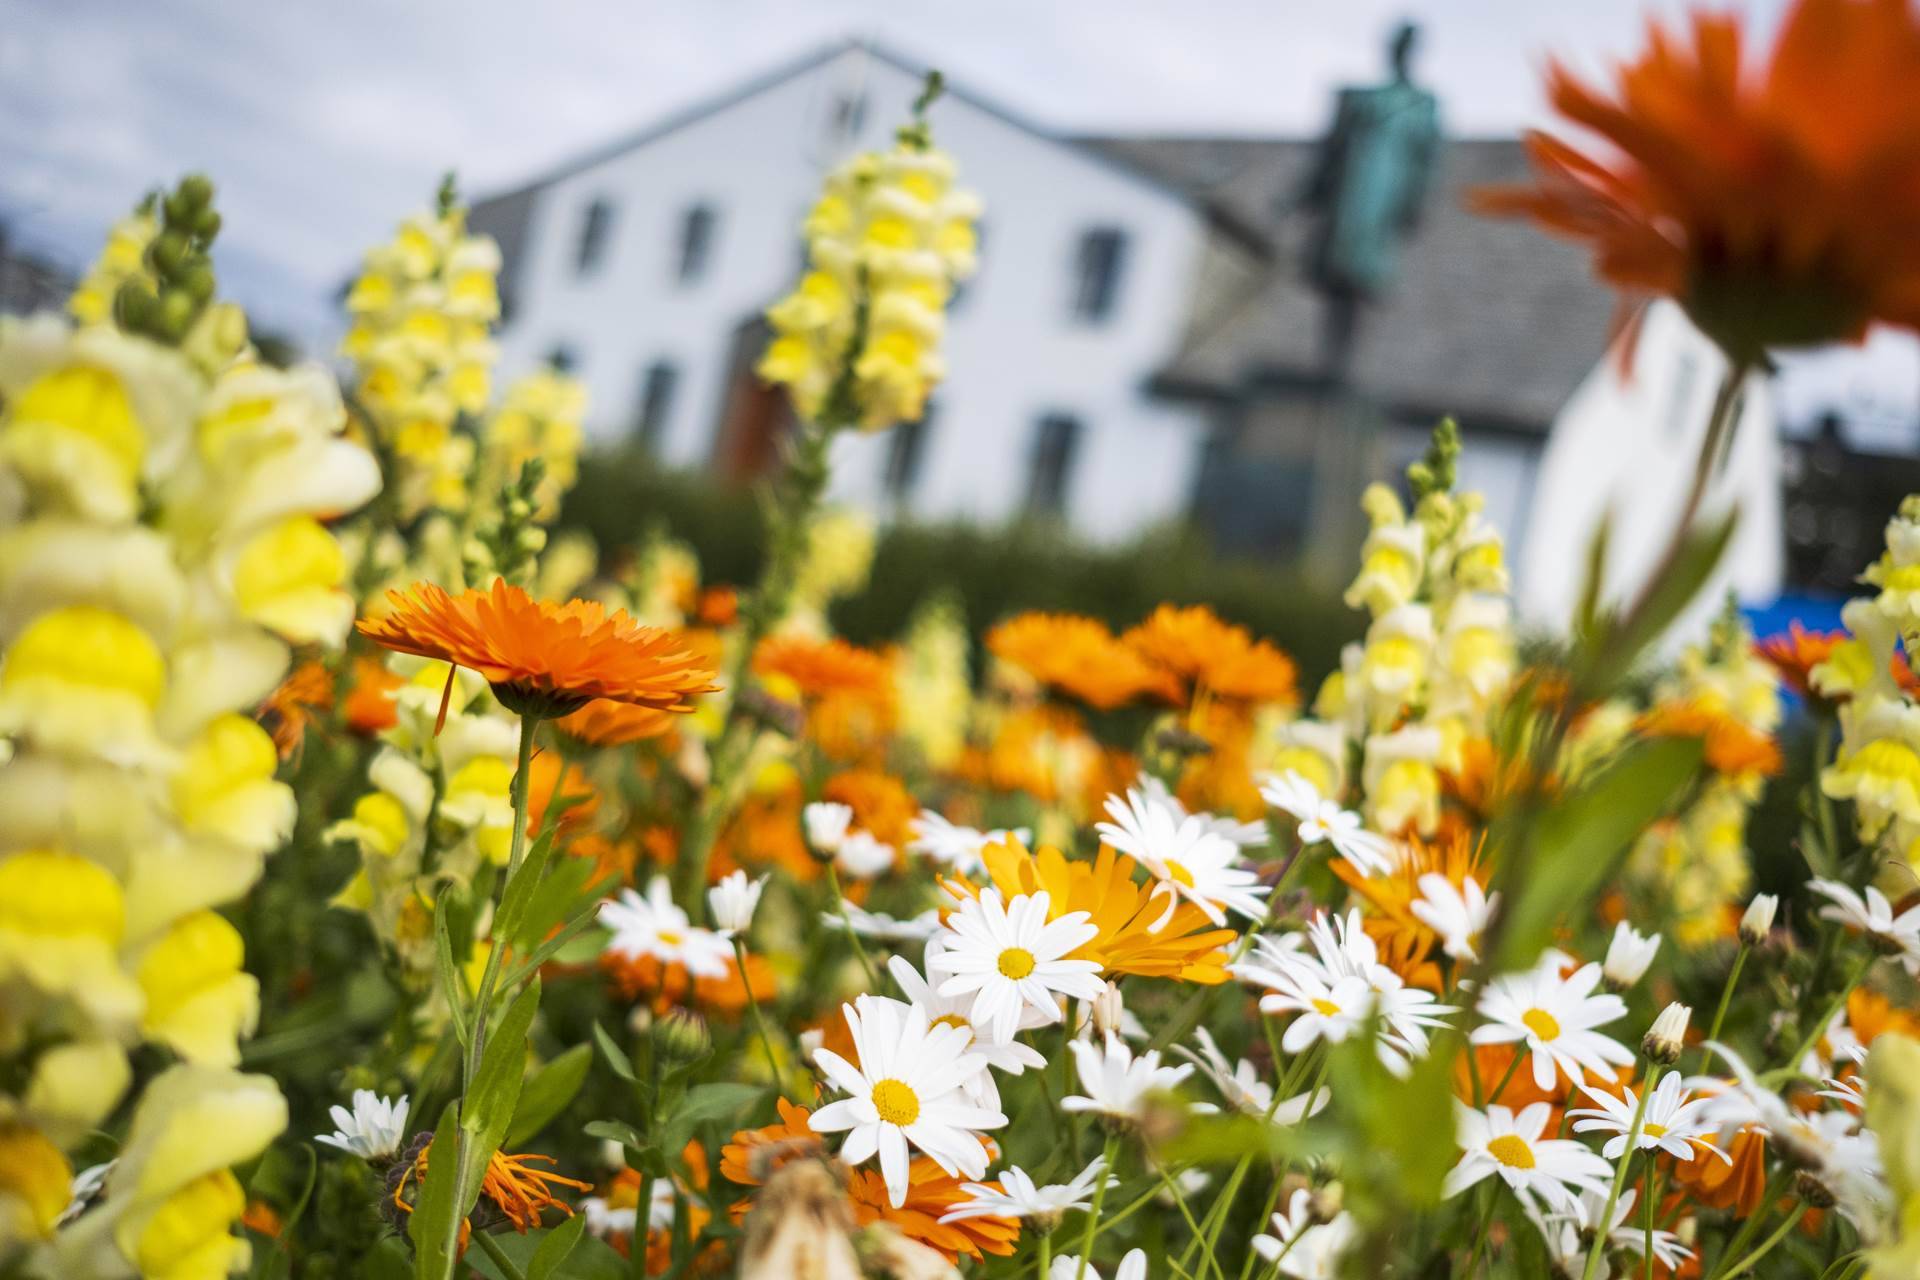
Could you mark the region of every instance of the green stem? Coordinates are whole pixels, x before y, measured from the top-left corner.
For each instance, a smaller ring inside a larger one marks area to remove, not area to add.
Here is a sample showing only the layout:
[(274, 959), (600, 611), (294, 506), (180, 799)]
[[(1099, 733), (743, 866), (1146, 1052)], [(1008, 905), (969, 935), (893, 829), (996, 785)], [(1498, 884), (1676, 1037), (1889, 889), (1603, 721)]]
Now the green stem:
[(1637, 1151), (1647, 1105), (1662, 1072), (1661, 1065), (1650, 1063), (1646, 1071), (1626, 1138), (1626, 1143), (1612, 1181), (1604, 1209), (1598, 1220), (1600, 1235), (1589, 1253), (1581, 1280), (1594, 1280), (1597, 1268), (1606, 1251), (1606, 1239), (1627, 1173)]
[(1114, 1166), (1119, 1144), (1119, 1134), (1109, 1133), (1105, 1145), (1101, 1179), (1090, 1207), (1081, 1243), (1079, 1261), (1076, 1271), (1075, 1280), (1085, 1279), (1102, 1208), (1108, 1188), (1115, 1179)]
[[(1155, 1161), (1154, 1168), (1163, 1185), (1174, 1200), (1179, 1213), (1193, 1236), (1200, 1239), (1201, 1233), (1182, 1192), (1164, 1167)], [(1224, 1275), (1216, 1260), (1210, 1244), (1203, 1251), (1203, 1260), (1219, 1280), (1224, 1280)]]
[(1784, 1168), (1772, 1176), (1764, 1187), (1762, 1195), (1753, 1213), (1748, 1216), (1725, 1249), (1713, 1273), (1713, 1280), (1719, 1280), (1722, 1270), (1729, 1260), (1740, 1255), (1741, 1251), (1756, 1234), (1770, 1214), (1792, 1175)]
[(843, 892), (833, 864), (827, 861), (825, 869), (829, 885), (835, 899), (837, 912), (842, 922), (843, 927), (868, 981), (868, 992), (878, 995), (881, 989), (881, 982), (878, 973), (856, 931), (847, 908), (848, 904)]
[(1464, 1273), (1466, 1277), (1471, 1277), (1479, 1265), (1479, 1261), (1489, 1239), (1492, 1220), (1496, 1205), (1496, 1198), (1490, 1185), (1484, 1185), (1481, 1191), (1482, 1209), (1472, 1247)]
[(766, 1056), (771, 1076), (776, 1089), (784, 1092), (784, 1083), (780, 1060), (776, 1054), (763, 1012), (752, 990), (747, 971), (747, 958), (744, 945), (736, 934), (732, 941), (743, 989), (746, 993), (749, 1009), (763, 1050)]
[(1843, 1007), (1851, 992), (1862, 980), (1873, 963), (1878, 957), (1870, 950), (1829, 1003), (1821, 1016), (1812, 1023), (1796, 1050), (1787, 1060), (1783, 1070), (1790, 1075), (1799, 1073), (1799, 1065), (1825, 1032), (1826, 1028)]
[(1487, 1105), (1491, 1106), (1498, 1102), (1504, 1091), (1516, 1073), (1523, 1059), (1526, 1055), (1520, 1052), (1520, 1046), (1516, 1044), (1514, 1055), (1501, 1079), (1487, 1099)]
[(1036, 1280), (1048, 1280), (1048, 1276), (1051, 1269), (1051, 1232), (1040, 1235), (1037, 1248)]
[(525, 1280), (525, 1275), (492, 1237), (488, 1232), (476, 1232), (472, 1235), (495, 1266), (499, 1268), (507, 1280)]
[(1644, 1242), (1643, 1255), (1644, 1272), (1642, 1280), (1652, 1280), (1654, 1260), (1653, 1240), (1655, 1227), (1656, 1179), (1656, 1163), (1651, 1154), (1643, 1166), (1643, 1181), (1642, 1185)]
[(1719, 1040), (1724, 1020), (1730, 1006), (1730, 1002), (1750, 949), (1743, 941), (1725, 983), (1707, 1035), (1699, 1071), (1700, 1076), (1708, 1074), (1714, 1055), (1713, 1043)]
[(1807, 1211), (1808, 1205), (1803, 1201), (1796, 1205), (1773, 1233), (1730, 1268), (1716, 1274), (1715, 1280), (1731, 1280), (1751, 1268), (1765, 1255), (1781, 1242)]

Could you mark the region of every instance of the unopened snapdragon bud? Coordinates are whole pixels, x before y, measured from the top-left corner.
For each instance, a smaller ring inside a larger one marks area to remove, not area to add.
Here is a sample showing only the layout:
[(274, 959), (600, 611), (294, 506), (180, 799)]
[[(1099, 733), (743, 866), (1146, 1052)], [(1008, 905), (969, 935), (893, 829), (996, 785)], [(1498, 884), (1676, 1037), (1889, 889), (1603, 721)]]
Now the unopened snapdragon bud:
[(749, 928), (764, 886), (766, 877), (750, 880), (744, 871), (736, 870), (724, 877), (708, 891), (709, 909), (715, 928), (737, 934), (746, 932)]
[(1660, 934), (1641, 935), (1623, 920), (1617, 926), (1608, 948), (1603, 965), (1603, 977), (1607, 985), (1615, 991), (1622, 991), (1635, 985), (1647, 971), (1660, 945)]
[(1657, 1017), (1642, 1042), (1642, 1053), (1651, 1062), (1667, 1066), (1675, 1064), (1680, 1059), (1691, 1014), (1690, 1007), (1675, 1002), (1667, 1005)]
[(1091, 1012), (1092, 1022), (1096, 1033), (1103, 1037), (1110, 1035), (1120, 1036), (1124, 1007), (1120, 990), (1116, 983), (1108, 980), (1099, 996), (1094, 999)]
[(808, 846), (816, 856), (828, 861), (837, 853), (845, 840), (853, 818), (853, 811), (849, 805), (830, 802), (809, 803), (802, 812)]
[(1772, 929), (1779, 901), (1776, 895), (1760, 894), (1752, 899), (1743, 915), (1739, 925), (1739, 936), (1742, 943), (1750, 947), (1762, 945), (1767, 939)]

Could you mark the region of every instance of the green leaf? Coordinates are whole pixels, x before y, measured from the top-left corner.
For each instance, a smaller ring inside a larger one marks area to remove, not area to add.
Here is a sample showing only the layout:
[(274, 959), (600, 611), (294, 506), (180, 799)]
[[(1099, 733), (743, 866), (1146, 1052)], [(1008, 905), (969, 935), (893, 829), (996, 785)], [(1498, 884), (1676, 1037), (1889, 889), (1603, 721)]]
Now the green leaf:
[(619, 1078), (630, 1083), (638, 1083), (630, 1056), (617, 1044), (606, 1030), (596, 1021), (592, 1027), (595, 1040), (609, 1066)]
[(428, 1171), (418, 1191), (407, 1229), (415, 1248), (415, 1280), (449, 1280), (456, 1264), (459, 1228), (466, 1212), (457, 1205), (459, 1174), (458, 1148), (459, 1104), (455, 1099), (445, 1107), (428, 1153)]
[(1633, 667), (1645, 649), (1658, 639), (1701, 591), (1717, 567), (1737, 525), (1737, 508), (1716, 524), (1689, 534), (1677, 555), (1657, 580), (1648, 584), (1631, 614), (1614, 619), (1597, 633), (1597, 649), (1589, 655), (1587, 688), (1595, 692), (1604, 692)]
[[(628, 1262), (601, 1240), (575, 1234), (575, 1243), (555, 1270), (548, 1275), (548, 1280), (627, 1280), (630, 1274)], [(535, 1230), (524, 1235), (502, 1231), (491, 1239), (528, 1280), (536, 1280), (535, 1261), (553, 1238), (571, 1229), (569, 1222), (550, 1230)], [(475, 1273), (490, 1280), (507, 1280), (496, 1264), (478, 1249), (473, 1249), (466, 1260)], [(583, 1221), (578, 1215), (572, 1222)]]
[(576, 1213), (564, 1223), (550, 1231), (536, 1249), (525, 1269), (526, 1280), (549, 1280), (578, 1244), (586, 1227), (585, 1213)]
[(522, 1147), (553, 1119), (578, 1094), (590, 1067), (594, 1047), (584, 1043), (573, 1046), (549, 1062), (524, 1082), (506, 1141), (508, 1148)]
[(542, 993), (537, 978), (519, 993), (487, 1040), (480, 1065), (467, 1089), (462, 1126), (477, 1137), (489, 1155), (503, 1143), (520, 1095), (527, 1052), (527, 1036)]
[[(530, 976), (578, 935), (593, 925), (597, 917), (597, 906), (584, 912), (541, 943), (525, 960), (518, 962), (507, 977), (505, 985), (512, 987)], [(576, 958), (576, 962), (589, 962), (599, 954), (600, 947), (595, 947), (590, 953)]]
[(714, 1082), (693, 1087), (671, 1112), (658, 1144), (668, 1151), (680, 1150), (692, 1135), (697, 1125), (721, 1119), (734, 1128), (741, 1112), (766, 1092), (766, 1086), (732, 1082)]
[(1667, 811), (1699, 771), (1703, 748), (1697, 739), (1665, 738), (1641, 741), (1586, 787), (1539, 812), (1529, 829), (1496, 826), (1495, 841), (1503, 874), (1499, 879), (1504, 905), (1495, 925), (1499, 941), (1490, 965), (1497, 972), (1531, 965), (1566, 912), (1591, 899), (1614, 872), (1639, 834)]
[(397, 1236), (386, 1236), (373, 1246), (359, 1261), (360, 1273), (364, 1280), (412, 1280), (414, 1270), (406, 1248)]
[(541, 884), (547, 863), (554, 847), (554, 833), (550, 830), (542, 833), (532, 843), (518, 869), (506, 885), (492, 927), (493, 936), (511, 941), (519, 936), (519, 929), (527, 904)]
[(529, 947), (538, 944), (558, 925), (581, 914), (596, 915), (599, 903), (604, 896), (591, 882), (595, 864), (584, 859), (568, 858), (555, 865), (530, 893), (524, 912), (512, 934), (512, 939), (518, 946)]
[(466, 1008), (468, 995), (463, 972), (455, 961), (452, 950), (448, 909), (451, 894), (442, 893), (436, 901), (433, 920), (437, 977), (449, 1008), (457, 1038), (464, 1048), (470, 1045), (471, 1035), (467, 1019)]

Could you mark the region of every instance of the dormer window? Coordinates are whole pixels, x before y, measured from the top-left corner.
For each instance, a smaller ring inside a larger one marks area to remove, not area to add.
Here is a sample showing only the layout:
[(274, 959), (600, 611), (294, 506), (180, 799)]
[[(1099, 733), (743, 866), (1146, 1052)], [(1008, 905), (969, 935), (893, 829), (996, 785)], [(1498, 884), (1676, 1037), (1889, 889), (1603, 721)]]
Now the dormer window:
[(1125, 233), (1117, 228), (1101, 227), (1087, 230), (1080, 237), (1074, 263), (1072, 314), (1075, 319), (1084, 322), (1099, 322), (1107, 319), (1116, 306), (1127, 241)]
[(609, 240), (614, 210), (611, 202), (603, 198), (596, 198), (587, 207), (582, 216), (576, 250), (576, 275), (587, 276), (597, 271), (604, 260)]
[(682, 220), (677, 257), (676, 279), (680, 285), (687, 286), (697, 282), (707, 270), (717, 229), (717, 212), (709, 205), (701, 202), (687, 210)]

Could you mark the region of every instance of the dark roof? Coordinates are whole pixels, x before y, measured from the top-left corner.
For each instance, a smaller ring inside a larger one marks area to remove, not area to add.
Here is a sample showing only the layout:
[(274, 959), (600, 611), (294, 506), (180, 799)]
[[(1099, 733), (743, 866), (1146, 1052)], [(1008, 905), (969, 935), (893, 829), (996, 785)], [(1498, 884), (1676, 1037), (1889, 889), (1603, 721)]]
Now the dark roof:
[[(1524, 179), (1527, 165), (1518, 140), (1446, 140), (1420, 223), (1402, 247), (1399, 276), (1389, 295), (1367, 309), (1354, 358), (1354, 381), (1371, 399), (1414, 417), (1456, 412), (1473, 424), (1527, 431), (1543, 430), (1602, 354), (1616, 303), (1592, 277), (1584, 251), (1522, 223), (1488, 219), (1466, 211), (1463, 195), (1473, 186)], [(1310, 383), (1325, 374), (1321, 358), (1322, 297), (1304, 277), (1311, 223), (1297, 203), (1317, 144), (1303, 139), (1189, 138), (1089, 138), (1088, 143), (1180, 186), (1261, 230), (1276, 248), (1273, 260), (1262, 269), (1214, 263), (1205, 270), (1184, 347), (1155, 381), (1168, 392), (1231, 397), (1264, 380)]]

